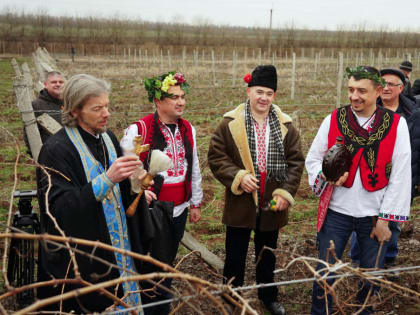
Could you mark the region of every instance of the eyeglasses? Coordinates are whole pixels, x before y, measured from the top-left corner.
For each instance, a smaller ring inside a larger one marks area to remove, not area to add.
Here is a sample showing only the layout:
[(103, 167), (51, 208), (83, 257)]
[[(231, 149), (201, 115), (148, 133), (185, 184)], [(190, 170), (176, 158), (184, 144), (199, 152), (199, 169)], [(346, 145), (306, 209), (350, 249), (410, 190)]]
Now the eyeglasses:
[(396, 84), (391, 82), (386, 82), (386, 86), (391, 87), (396, 87), (402, 85), (400, 83)]

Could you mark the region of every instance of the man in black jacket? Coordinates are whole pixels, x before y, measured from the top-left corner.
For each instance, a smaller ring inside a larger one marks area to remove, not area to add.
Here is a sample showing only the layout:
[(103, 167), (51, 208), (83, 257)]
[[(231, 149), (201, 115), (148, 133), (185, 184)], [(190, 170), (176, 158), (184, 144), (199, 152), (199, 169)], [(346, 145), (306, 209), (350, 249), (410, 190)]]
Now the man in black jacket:
[[(52, 71), (48, 72), (46, 78), (44, 82), (44, 89), (41, 90), (38, 97), (32, 102), (32, 106), (34, 110), (35, 118), (45, 113), (49, 114), (53, 118), (59, 123), (61, 124), (61, 115), (63, 103), (61, 95), (62, 90), (65, 82), (64, 78), (60, 72)], [(44, 144), (46, 140), (50, 135), (46, 131), (39, 127), (41, 138)]]
[(405, 76), (402, 72), (396, 69), (382, 69), (380, 72), (382, 77), (386, 80), (386, 86), (383, 90), (381, 96), (378, 100), (378, 104), (403, 116), (407, 122), (410, 134), (410, 140), (412, 152), (412, 199), (419, 194), (418, 189), (420, 182), (420, 166), (419, 168), (420, 158), (419, 154), (420, 148), (420, 110), (413, 99), (407, 96), (402, 93), (404, 87), (403, 85)]
[[(409, 129), (412, 154), (412, 191), (411, 199), (419, 195), (420, 173), (420, 110), (414, 100), (403, 93), (404, 87), (404, 82), (407, 82), (407, 75), (401, 71), (394, 69), (383, 69), (379, 72), (386, 82), (386, 87), (384, 88), (380, 98), (378, 99), (378, 103), (388, 109), (392, 110), (405, 118)], [(398, 253), (397, 241), (401, 231), (399, 224), (393, 229), (391, 229), (393, 235), (388, 245), (385, 256), (385, 264), (391, 266), (394, 264)], [(401, 68), (404, 63), (402, 63)]]
[(407, 96), (411, 97), (413, 96), (412, 91), (410, 79), (411, 74), (412, 70), (412, 63), (409, 61), (403, 61), (400, 65), (399, 67), (401, 71), (404, 75), (404, 79), (403, 81), (404, 87), (402, 93)]
[[(61, 125), (61, 117), (63, 102), (61, 97), (61, 93), (65, 82), (64, 78), (60, 72), (56, 71), (52, 71), (47, 73), (46, 78), (44, 82), (44, 89), (41, 90), (38, 97), (32, 101), (32, 105), (34, 112), (36, 118), (41, 115), (45, 113), (49, 115), (54, 119)], [(49, 133), (38, 125), (39, 132), (41, 137), (42, 143), (45, 143), (50, 135)], [(32, 155), (30, 149), (28, 138), (24, 128), (24, 140), (28, 150), (28, 154)]]

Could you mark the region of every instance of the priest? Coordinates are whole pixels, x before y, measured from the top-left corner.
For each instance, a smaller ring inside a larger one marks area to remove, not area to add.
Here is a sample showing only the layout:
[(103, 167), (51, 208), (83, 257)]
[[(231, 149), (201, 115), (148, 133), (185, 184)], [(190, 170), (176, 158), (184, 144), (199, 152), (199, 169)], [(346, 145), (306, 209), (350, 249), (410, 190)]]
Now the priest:
[[(40, 203), (41, 232), (60, 236), (63, 232), (67, 236), (102, 242), (118, 249), (140, 251), (134, 244), (130, 244), (129, 230), (125, 210), (132, 198), (128, 179), (141, 163), (135, 156), (122, 156), (119, 144), (115, 136), (107, 127), (110, 114), (108, 109), (110, 88), (107, 82), (89, 75), (80, 74), (72, 77), (67, 83), (63, 92), (64, 109), (62, 119), (64, 128), (48, 139), (42, 148), (39, 157), (39, 163), (46, 167), (37, 169), (38, 196)], [(77, 269), (67, 249), (43, 241), (39, 248), (39, 260), (38, 281), (45, 281), (55, 279), (77, 279), (78, 272), (84, 281), (94, 284), (113, 279), (130, 276), (136, 272), (133, 259), (122, 254), (88, 246), (72, 246), (91, 255), (76, 253)], [(60, 307), (65, 312), (85, 313), (90, 312), (102, 312), (115, 302), (100, 291), (85, 295), (80, 295), (75, 298), (63, 300), (59, 305), (49, 305), (48, 310), (56, 310)], [(142, 314), (138, 283), (134, 281), (127, 281), (106, 289), (123, 300), (126, 306), (137, 306)], [(38, 288), (38, 298), (42, 299), (80, 288), (80, 283)], [(143, 196), (138, 207), (147, 207)], [(125, 307), (117, 303), (116, 308), (121, 309)]]

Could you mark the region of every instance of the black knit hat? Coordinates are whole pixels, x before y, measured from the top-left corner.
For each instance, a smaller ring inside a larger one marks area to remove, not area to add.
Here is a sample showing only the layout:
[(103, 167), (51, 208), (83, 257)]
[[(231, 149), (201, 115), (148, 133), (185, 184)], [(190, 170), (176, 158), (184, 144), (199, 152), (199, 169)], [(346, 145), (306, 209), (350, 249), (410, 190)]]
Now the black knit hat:
[(382, 76), (388, 74), (394, 75), (398, 77), (402, 82), (403, 86), (405, 83), (405, 76), (403, 72), (397, 69), (386, 68), (388, 69), (384, 69), (380, 70), (380, 75)]
[(248, 87), (256, 86), (260, 86), (269, 88), (274, 90), (275, 92), (277, 89), (277, 75), (276, 68), (272, 65), (259, 65), (253, 70), (252, 75), (251, 81), (248, 83)]
[(409, 61), (403, 61), (400, 65), (400, 69), (401, 69), (411, 72), (413, 67), (411, 62)]

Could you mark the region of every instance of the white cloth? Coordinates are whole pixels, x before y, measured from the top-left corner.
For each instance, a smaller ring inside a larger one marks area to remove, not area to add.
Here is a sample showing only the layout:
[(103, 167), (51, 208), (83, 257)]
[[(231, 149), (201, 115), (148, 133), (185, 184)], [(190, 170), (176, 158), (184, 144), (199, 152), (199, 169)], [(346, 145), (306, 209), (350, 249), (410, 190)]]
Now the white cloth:
[[(195, 128), (191, 124), (193, 137), (194, 144), (193, 142), (192, 176), (191, 180), (192, 186), (192, 194), (191, 199), (175, 207), (174, 208), (173, 218), (182, 214), (183, 210), (187, 207), (200, 205), (203, 197), (203, 193), (201, 185), (202, 180), (199, 163), (197, 151), (196, 140), (196, 132)], [(138, 128), (136, 124), (132, 124), (125, 130), (123, 138), (121, 139), (120, 144), (124, 154), (128, 154), (134, 148), (133, 141), (134, 137), (138, 135)], [(180, 176), (168, 176), (168, 172), (167, 171), (158, 173), (164, 177), (164, 183), (170, 184), (171, 183), (177, 183), (184, 182), (185, 178), (186, 172)], [(184, 169), (187, 170), (187, 161), (184, 157)], [(178, 125), (176, 131), (176, 133), (178, 129)]]
[[(390, 214), (408, 217), (410, 210), (411, 186), (411, 151), (408, 127), (405, 119), (401, 117), (397, 129), (397, 135), (392, 158), (392, 169), (388, 185), (382, 189), (374, 192), (369, 192), (363, 188), (360, 176), (360, 168), (357, 169), (353, 186), (349, 188), (342, 186), (334, 188), (330, 203), (329, 208), (337, 212), (355, 217), (376, 216), (380, 214)], [(308, 174), (308, 181), (310, 186), (314, 185), (315, 179), (322, 169), (322, 161), (324, 156), (328, 149), (328, 138), (331, 116), (330, 114), (323, 121), (307, 155), (305, 164)], [(369, 118), (356, 116), (360, 125), (367, 129), (368, 125), (362, 126)]]

